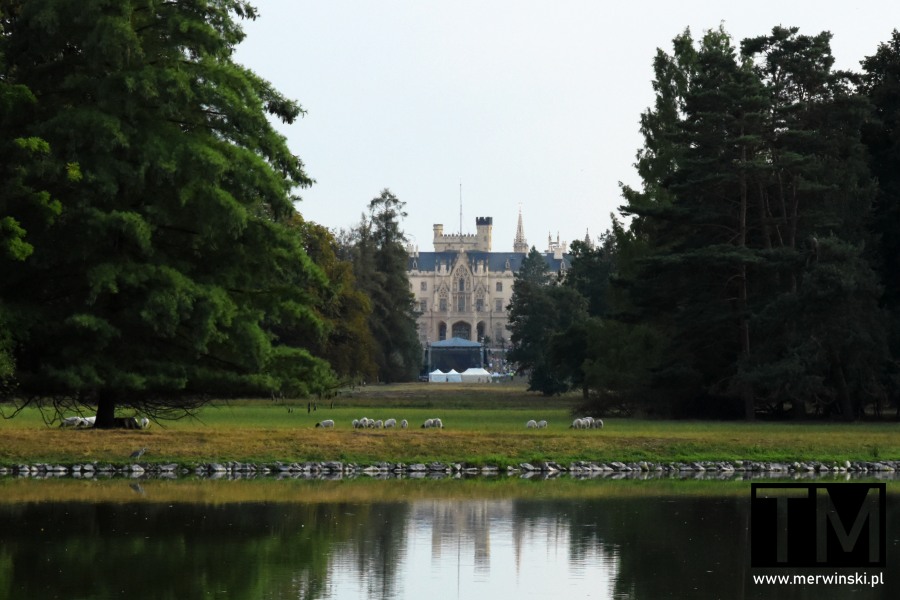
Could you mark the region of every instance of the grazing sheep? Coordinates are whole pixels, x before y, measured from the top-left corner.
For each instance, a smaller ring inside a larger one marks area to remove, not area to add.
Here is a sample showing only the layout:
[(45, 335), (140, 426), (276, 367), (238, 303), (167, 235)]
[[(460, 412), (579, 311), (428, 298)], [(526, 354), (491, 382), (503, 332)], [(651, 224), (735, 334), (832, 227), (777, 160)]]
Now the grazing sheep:
[(588, 426), (588, 422), (583, 419), (577, 418), (574, 419), (570, 428), (577, 429), (586, 429)]
[(94, 426), (96, 420), (96, 416), (89, 416), (91, 417), (86, 417), (82, 418), (82, 421), (80, 425), (82, 427), (89, 428)]
[(432, 427), (441, 429), (444, 427), (440, 418), (435, 418), (433, 419), (432, 420)]
[(538, 427), (537, 426), (537, 422), (533, 419), (526, 422), (525, 427), (529, 429)]
[(113, 421), (114, 421), (114, 426), (118, 428), (132, 429), (136, 429), (140, 428), (138, 421), (136, 417), (130, 416), (132, 417), (115, 417)]
[(377, 429), (383, 428), (383, 421), (379, 419), (374, 422), (374, 428), (379, 428)]
[(384, 421), (384, 428), (391, 428), (395, 427), (397, 423), (396, 419), (392, 418)]
[(537, 428), (540, 429), (546, 428), (548, 426), (548, 422), (545, 420), (541, 420), (537, 422)]
[(602, 429), (604, 426), (602, 419), (594, 419), (592, 426), (596, 429)]
[(404, 429), (408, 428), (408, 421), (405, 419), (404, 419), (400, 422), (400, 426), (403, 430)]
[(334, 421), (330, 419), (329, 419), (318, 422), (315, 426), (316, 427), (329, 428), (333, 428), (334, 426)]
[(354, 429), (358, 429), (360, 425), (360, 421), (358, 419), (354, 419), (351, 424)]
[(67, 417), (62, 420), (59, 427), (62, 428), (79, 428), (83, 425), (84, 418), (77, 416), (70, 416), (72, 417)]
[(421, 426), (421, 428), (431, 428), (434, 426), (433, 421), (435, 420), (431, 419), (427, 419)]

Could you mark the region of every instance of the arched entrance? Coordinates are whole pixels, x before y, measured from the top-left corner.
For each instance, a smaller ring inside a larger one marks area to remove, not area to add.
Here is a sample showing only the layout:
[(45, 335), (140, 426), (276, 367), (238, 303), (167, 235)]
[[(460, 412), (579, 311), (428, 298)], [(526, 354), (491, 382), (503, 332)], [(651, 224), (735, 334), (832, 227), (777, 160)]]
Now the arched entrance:
[(452, 327), (452, 336), (466, 340), (471, 340), (471, 334), (472, 330), (471, 325), (467, 322), (459, 321), (454, 323)]

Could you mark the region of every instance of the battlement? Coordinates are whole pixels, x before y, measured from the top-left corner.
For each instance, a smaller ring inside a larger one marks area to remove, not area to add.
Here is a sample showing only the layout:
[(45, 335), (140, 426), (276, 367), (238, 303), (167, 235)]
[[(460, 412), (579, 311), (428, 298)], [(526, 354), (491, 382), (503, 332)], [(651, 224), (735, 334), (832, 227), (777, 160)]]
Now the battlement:
[(451, 251), (491, 251), (492, 225), (493, 217), (476, 217), (476, 224), (477, 233), (473, 234), (444, 234), (443, 224), (433, 224), (434, 240), (434, 248), (436, 252)]

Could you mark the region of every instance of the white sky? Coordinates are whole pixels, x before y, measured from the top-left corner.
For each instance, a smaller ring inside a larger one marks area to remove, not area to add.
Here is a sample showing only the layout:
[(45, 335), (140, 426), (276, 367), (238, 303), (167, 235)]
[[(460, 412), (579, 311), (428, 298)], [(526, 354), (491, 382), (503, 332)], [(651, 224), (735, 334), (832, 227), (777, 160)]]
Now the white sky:
[(355, 226), (371, 199), (388, 187), (407, 206), (402, 228), (421, 251), (432, 251), (432, 224), (442, 222), (446, 234), (460, 231), (460, 183), (462, 185), (462, 233), (474, 233), (476, 216), (493, 216), (493, 251), (511, 251), (520, 206), (528, 242), (544, 251), (548, 233), (565, 241), (597, 236), (610, 226), (609, 215), (622, 203), (618, 182), (639, 185), (633, 164), (642, 142), (638, 117), (652, 102), (652, 60), (658, 47), (670, 52), (672, 38), (689, 26), (695, 38), (722, 23), (735, 40), (768, 34), (775, 25), (798, 26), (802, 35), (830, 31), (837, 68), (859, 70), (859, 63), (900, 28), (900, 2), (885, 0), (638, 1), (609, 3), (598, 0), (463, 0), (449, 1), (379, 0), (255, 0), (261, 17), (245, 24), (246, 37), (235, 57), (305, 108), (307, 116), (282, 130), (293, 152), (301, 157), (316, 185), (300, 191), (303, 217), (335, 230)]

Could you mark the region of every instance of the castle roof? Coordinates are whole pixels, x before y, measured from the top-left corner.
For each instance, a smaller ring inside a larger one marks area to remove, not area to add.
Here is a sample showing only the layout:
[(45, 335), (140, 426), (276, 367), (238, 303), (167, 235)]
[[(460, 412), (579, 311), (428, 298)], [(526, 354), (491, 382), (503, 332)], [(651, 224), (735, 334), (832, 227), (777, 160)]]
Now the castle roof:
[[(487, 265), (488, 270), (492, 272), (503, 272), (508, 267), (513, 273), (518, 272), (527, 254), (512, 252), (497, 252), (467, 251), (468, 264), (483, 262)], [(414, 256), (408, 257), (407, 271), (434, 271), (437, 265), (442, 263), (451, 268), (460, 253), (456, 251), (445, 251), (443, 252), (421, 252)], [(569, 256), (565, 255), (560, 259), (554, 257), (553, 253), (542, 253), (547, 263), (549, 269), (553, 272), (557, 272), (568, 267), (569, 263)]]

